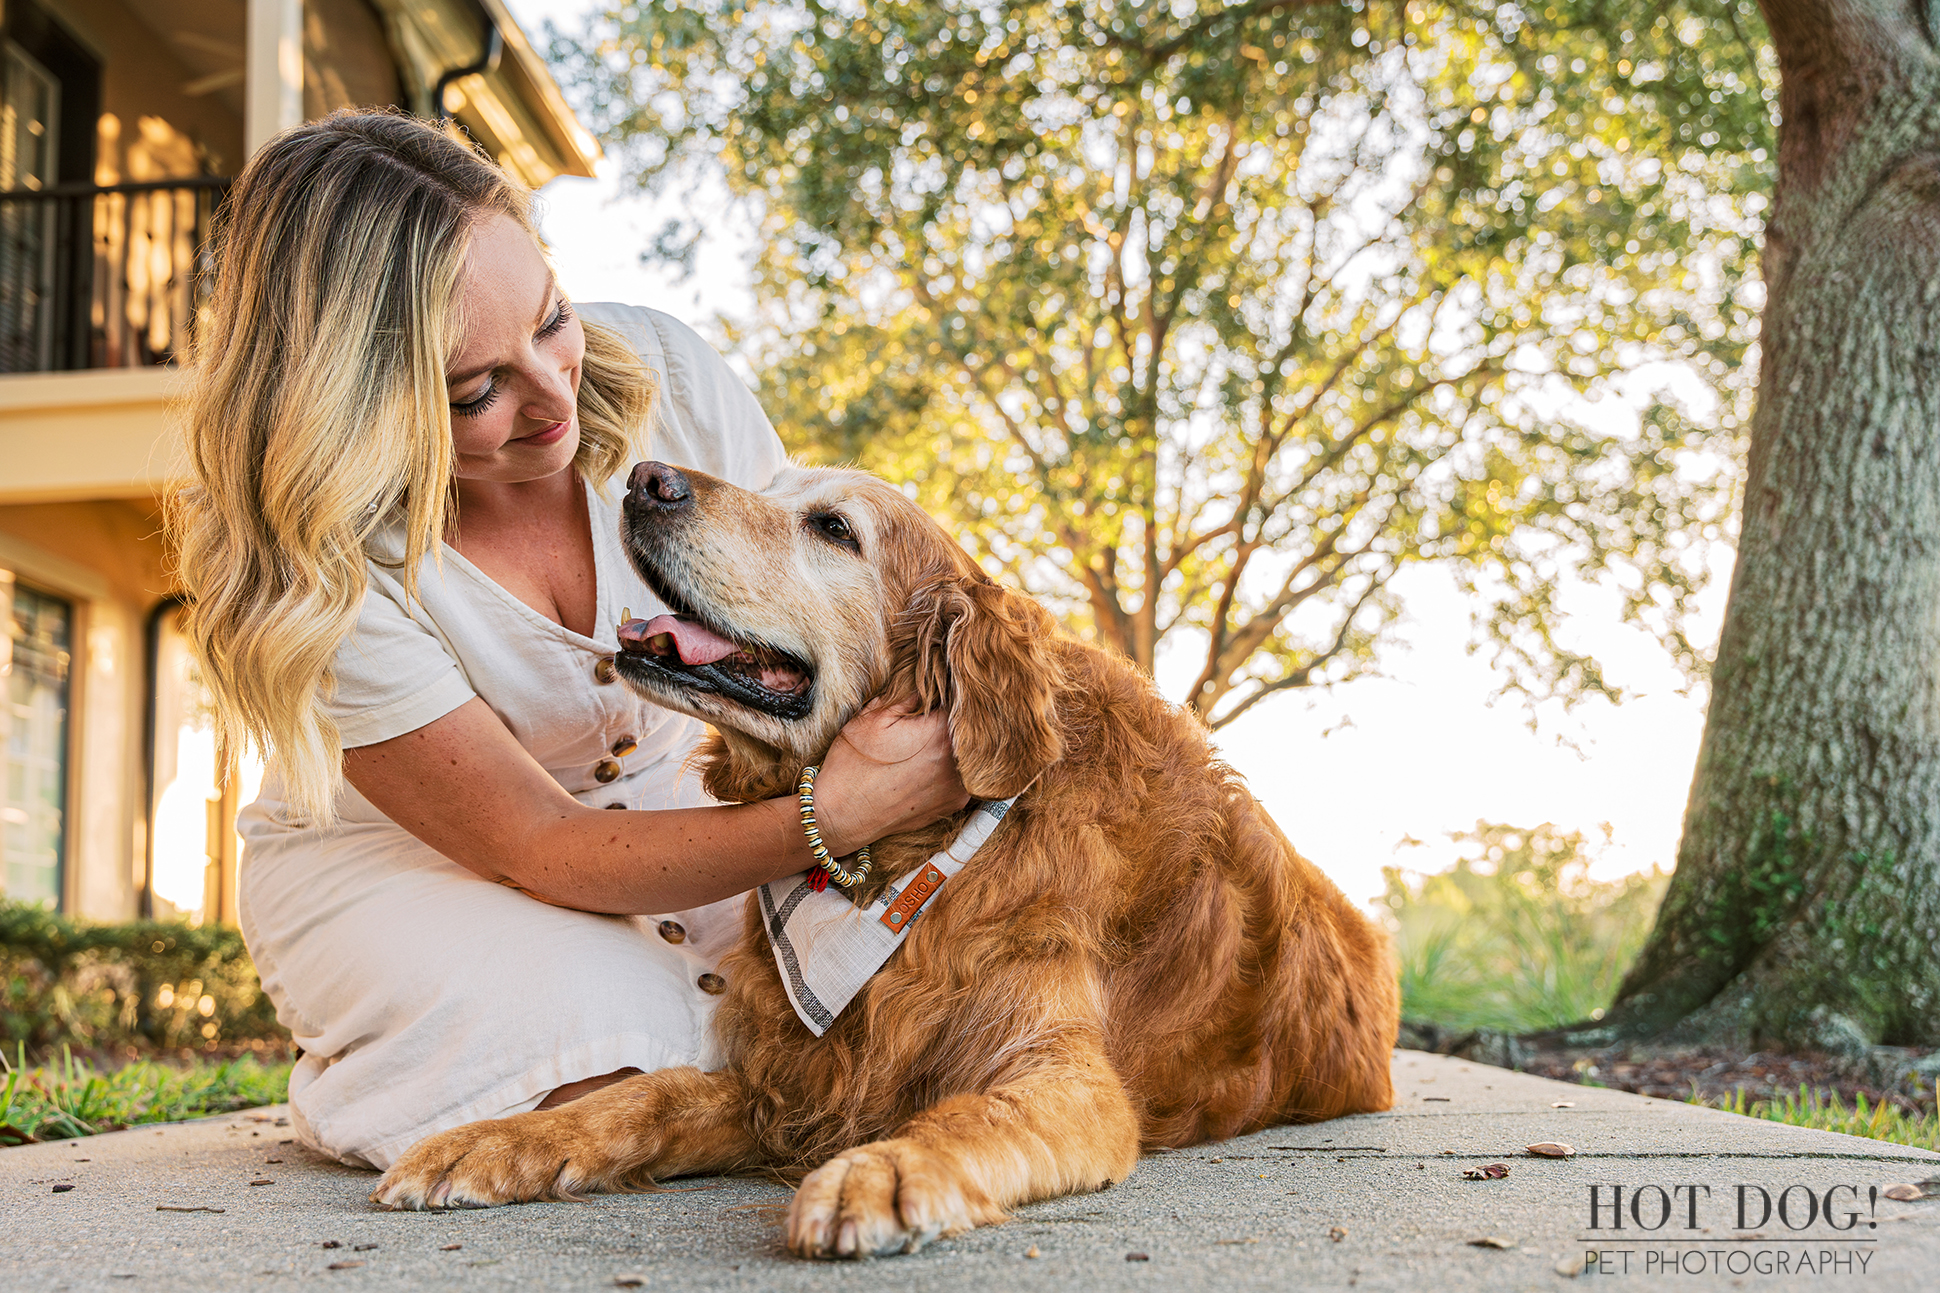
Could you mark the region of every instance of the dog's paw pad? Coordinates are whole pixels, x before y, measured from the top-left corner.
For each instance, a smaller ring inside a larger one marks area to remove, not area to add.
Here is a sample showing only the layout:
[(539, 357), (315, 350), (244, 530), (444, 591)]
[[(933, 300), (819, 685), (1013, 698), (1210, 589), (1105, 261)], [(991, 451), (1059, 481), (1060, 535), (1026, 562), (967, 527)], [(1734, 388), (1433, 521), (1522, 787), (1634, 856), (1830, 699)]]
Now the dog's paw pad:
[(979, 1222), (956, 1180), (956, 1173), (943, 1157), (908, 1143), (891, 1141), (864, 1146), (844, 1153), (807, 1176), (791, 1204), (788, 1226), (788, 1247), (799, 1256), (856, 1259), (917, 1251), (934, 1238), (961, 1233)]
[(386, 1173), (371, 1196), (373, 1202), (394, 1209), (421, 1210), (488, 1207), (506, 1203), (580, 1197), (580, 1191), (592, 1184), (591, 1174), (575, 1166), (574, 1152), (585, 1147), (557, 1134), (553, 1122), (530, 1114), (474, 1124), (428, 1138), (415, 1146)]

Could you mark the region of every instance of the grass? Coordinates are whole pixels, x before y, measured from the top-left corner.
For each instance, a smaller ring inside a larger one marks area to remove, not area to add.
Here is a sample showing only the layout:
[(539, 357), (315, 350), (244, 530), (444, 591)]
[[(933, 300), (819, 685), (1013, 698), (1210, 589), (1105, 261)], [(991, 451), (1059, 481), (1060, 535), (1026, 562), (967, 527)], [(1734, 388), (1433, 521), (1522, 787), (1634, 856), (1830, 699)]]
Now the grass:
[(252, 1055), (225, 1061), (197, 1061), (181, 1067), (143, 1060), (104, 1072), (63, 1047), (61, 1062), (29, 1067), (24, 1061), (24, 1049), (17, 1049), (13, 1063), (0, 1053), (0, 1145), (81, 1137), (143, 1124), (183, 1120), (283, 1101), (287, 1095), (290, 1063), (263, 1064)]
[(1838, 1132), (1931, 1150), (1940, 1151), (1940, 1081), (1935, 1082), (1936, 1112), (1928, 1114), (1907, 1111), (1886, 1101), (1870, 1105), (1864, 1093), (1856, 1093), (1853, 1106), (1848, 1107), (1836, 1092), (1824, 1097), (1801, 1086), (1796, 1096), (1788, 1094), (1776, 1100), (1760, 1099), (1748, 1103), (1742, 1087), (1729, 1100), (1705, 1101), (1694, 1093), (1687, 1103), (1703, 1104), (1730, 1112), (1794, 1126)]
[(1588, 876), (1591, 858), (1581, 833), (1480, 822), (1473, 831), (1455, 837), (1465, 853), (1452, 869), (1427, 876), (1386, 867), (1387, 892), (1383, 898), (1400, 968), (1404, 1016), (1458, 1029), (1485, 1027), (1521, 1034), (1599, 1017), (1613, 999), (1622, 975), (1651, 929), (1669, 874), (1659, 869), (1603, 883)]

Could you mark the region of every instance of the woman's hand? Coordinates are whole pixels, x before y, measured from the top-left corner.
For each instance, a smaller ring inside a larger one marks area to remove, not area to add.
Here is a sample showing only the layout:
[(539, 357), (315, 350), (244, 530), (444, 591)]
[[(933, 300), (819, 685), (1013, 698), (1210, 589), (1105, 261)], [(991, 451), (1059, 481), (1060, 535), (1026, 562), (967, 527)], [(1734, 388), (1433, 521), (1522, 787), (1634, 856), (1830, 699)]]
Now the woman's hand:
[(836, 856), (847, 856), (877, 839), (921, 827), (962, 810), (970, 798), (959, 777), (949, 737), (947, 714), (939, 710), (923, 716), (890, 705), (879, 696), (854, 716), (842, 730), (824, 760), (816, 782), (817, 820), (825, 842)]

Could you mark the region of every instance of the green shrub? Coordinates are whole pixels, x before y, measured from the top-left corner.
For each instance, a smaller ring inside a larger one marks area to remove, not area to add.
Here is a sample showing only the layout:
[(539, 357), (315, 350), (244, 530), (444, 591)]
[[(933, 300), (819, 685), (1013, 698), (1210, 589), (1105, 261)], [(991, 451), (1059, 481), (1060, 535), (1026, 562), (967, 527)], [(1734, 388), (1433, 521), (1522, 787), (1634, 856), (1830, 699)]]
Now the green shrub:
[(110, 924), (78, 922), (34, 905), (0, 901), (0, 1039), (9, 1053), (24, 1045), (29, 1053), (50, 1054), (63, 1044), (86, 1050), (149, 1053), (190, 1048), (204, 1051), (259, 1041), (287, 1042), (236, 929), (150, 921)]
[(1546, 824), (1532, 829), (1479, 821), (1473, 831), (1453, 837), (1468, 845), (1452, 869), (1427, 876), (1385, 867), (1387, 891), (1383, 898), (1399, 964), (1404, 1018), (1458, 1029), (1493, 1028), (1519, 1034), (1597, 1017), (1611, 1002), (1622, 975), (1648, 935), (1669, 876), (1659, 868), (1606, 883), (1591, 879), (1583, 835)]

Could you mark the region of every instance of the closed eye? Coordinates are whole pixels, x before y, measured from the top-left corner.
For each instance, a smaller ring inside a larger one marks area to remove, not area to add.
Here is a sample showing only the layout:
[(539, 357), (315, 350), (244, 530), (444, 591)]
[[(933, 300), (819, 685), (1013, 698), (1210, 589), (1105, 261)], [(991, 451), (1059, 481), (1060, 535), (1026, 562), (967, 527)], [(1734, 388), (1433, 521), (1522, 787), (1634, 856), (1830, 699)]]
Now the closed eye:
[(819, 535), (829, 541), (859, 554), (860, 545), (848, 521), (837, 513), (823, 512), (812, 514), (806, 518), (806, 523)]
[[(484, 412), (496, 399), (499, 392), (499, 384), (495, 376), (477, 396), (469, 400), (452, 402), (451, 407), (454, 414), (461, 417), (474, 417)], [(570, 304), (562, 297), (557, 303), (553, 312), (535, 334), (534, 341), (543, 342), (558, 334), (573, 316)]]

